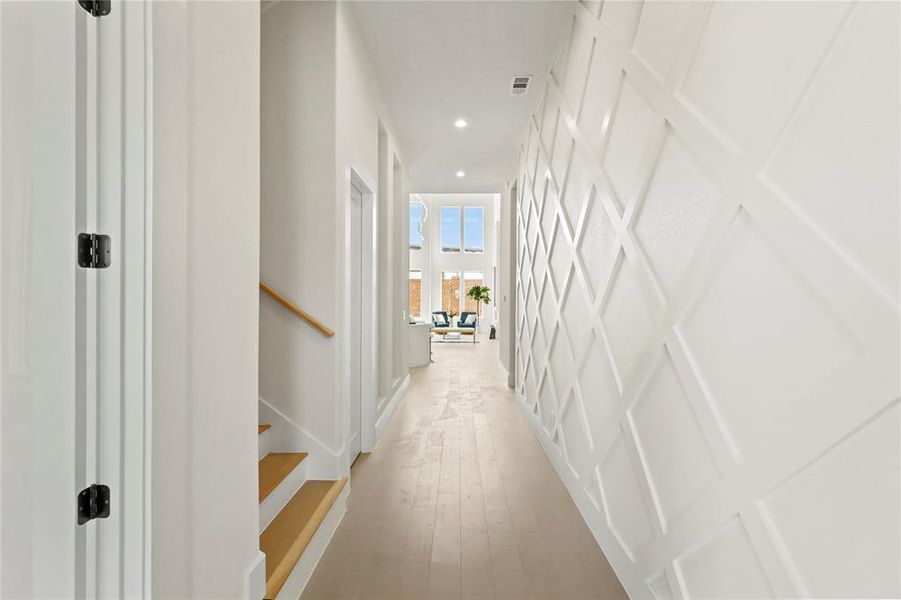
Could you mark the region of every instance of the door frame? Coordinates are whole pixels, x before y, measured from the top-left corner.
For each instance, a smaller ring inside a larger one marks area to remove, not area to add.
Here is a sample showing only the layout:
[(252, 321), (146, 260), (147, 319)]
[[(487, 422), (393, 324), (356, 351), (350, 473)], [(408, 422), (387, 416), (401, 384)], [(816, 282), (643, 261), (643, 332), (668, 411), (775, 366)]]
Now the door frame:
[(117, 327), (100, 327), (96, 338), (104, 349), (98, 357), (102, 365), (116, 365), (116, 372), (109, 374), (98, 388), (97, 410), (108, 417), (100, 421), (96, 483), (110, 483), (112, 510), (117, 513), (116, 528), (112, 530), (113, 522), (97, 521), (98, 540), (108, 545), (118, 543), (118, 556), (98, 555), (98, 578), (96, 591), (103, 595), (120, 593), (127, 597), (151, 597), (151, 505), (152, 485), (150, 477), (151, 444), (152, 318), (152, 99), (153, 13), (151, 3), (145, 1), (113, 3), (111, 14), (99, 18), (87, 17), (88, 26), (95, 29), (97, 44), (120, 51), (100, 53), (89, 45), (89, 59), (97, 59), (96, 74), (88, 66), (88, 85), (96, 84), (97, 77), (105, 78), (97, 93), (97, 112), (89, 115), (88, 126), (98, 126), (97, 138), (100, 173), (95, 184), (99, 211), (94, 223), (86, 222), (87, 230), (111, 234), (113, 269), (83, 275), (100, 280), (97, 297), (110, 310), (118, 310), (122, 320)]
[(502, 316), (508, 333), (505, 341), (508, 345), (509, 368), (508, 373), (508, 387), (516, 388), (517, 368), (518, 360), (516, 355), (517, 345), (517, 304), (518, 296), (516, 279), (518, 271), (517, 254), (518, 232), (517, 217), (519, 209), (519, 179), (513, 183), (511, 188), (507, 228), (510, 233), (507, 240), (508, 248), (508, 269), (506, 286), (508, 299), (506, 308), (507, 314)]
[(360, 297), (362, 305), (361, 352), (361, 389), (360, 441), (361, 453), (371, 452), (375, 444), (375, 406), (377, 391), (376, 368), (378, 303), (377, 298), (377, 263), (376, 182), (354, 166), (349, 166), (346, 170), (344, 190), (344, 237), (343, 252), (345, 268), (342, 287), (344, 299), (343, 314), (344, 332), (341, 338), (344, 349), (343, 384), (343, 416), (344, 447), (342, 451), (342, 462), (347, 473), (355, 457), (350, 457), (351, 415), (351, 372), (349, 354), (353, 336), (350, 325), (352, 305), (350, 255), (354, 244), (350, 237), (350, 208), (354, 188), (361, 193), (362, 199), (361, 215), (362, 245), (361, 276), (362, 286)]
[[(3, 401), (0, 429), (4, 450), (30, 453), (0, 466), (5, 495), (0, 524), (6, 544), (18, 550), (0, 555), (5, 590), (15, 595), (151, 597), (150, 556), (150, 382), (151, 254), (152, 32), (150, 3), (143, 1), (113, 4), (111, 14), (99, 18), (89, 15), (76, 1), (0, 4), (0, 22), (5, 35), (16, 29), (0, 52), (6, 52), (0, 73), (4, 111), (28, 101), (28, 119), (4, 131), (3, 158), (16, 154), (15, 168), (0, 173), (4, 187), (15, 190), (4, 202), (5, 230), (21, 235), (0, 245), (5, 261), (0, 284), (0, 306), (4, 306), (3, 337), (10, 335), (7, 324), (14, 321), (15, 344), (4, 344)], [(78, 236), (84, 232), (111, 236), (111, 266), (103, 271), (78, 267)], [(77, 524), (76, 497), (92, 483), (110, 487), (110, 516)], [(26, 148), (41, 133), (42, 152), (11, 150), (16, 141)], [(25, 60), (10, 61), (10, 48), (18, 50)], [(61, 203), (66, 206), (49, 221), (46, 215)], [(64, 329), (51, 332), (46, 328), (62, 323)]]

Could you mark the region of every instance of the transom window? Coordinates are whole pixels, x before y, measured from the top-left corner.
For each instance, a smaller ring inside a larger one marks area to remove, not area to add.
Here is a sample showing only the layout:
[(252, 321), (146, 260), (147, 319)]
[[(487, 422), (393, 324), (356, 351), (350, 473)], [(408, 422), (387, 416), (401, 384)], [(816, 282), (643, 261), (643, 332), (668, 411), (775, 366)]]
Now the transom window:
[(484, 253), (484, 211), (483, 207), (468, 206), (464, 207), (456, 206), (442, 206), (440, 215), (441, 251), (447, 253)]

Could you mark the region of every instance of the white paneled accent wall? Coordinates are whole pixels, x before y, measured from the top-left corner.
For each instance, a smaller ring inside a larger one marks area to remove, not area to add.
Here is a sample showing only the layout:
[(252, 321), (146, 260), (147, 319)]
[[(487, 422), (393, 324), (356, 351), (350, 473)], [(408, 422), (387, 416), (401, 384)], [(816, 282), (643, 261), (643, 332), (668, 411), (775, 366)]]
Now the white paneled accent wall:
[(516, 391), (541, 440), (630, 595), (663, 598), (901, 597), (901, 407), (899, 403), (899, 9), (896, 3), (636, 2), (574, 3), (572, 22), (522, 144), (516, 208)]

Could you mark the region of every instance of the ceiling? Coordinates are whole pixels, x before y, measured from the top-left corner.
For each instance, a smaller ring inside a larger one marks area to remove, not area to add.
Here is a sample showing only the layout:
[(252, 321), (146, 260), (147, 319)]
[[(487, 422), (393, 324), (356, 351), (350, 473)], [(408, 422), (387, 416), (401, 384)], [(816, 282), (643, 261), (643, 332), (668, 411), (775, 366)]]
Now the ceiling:
[[(355, 2), (353, 10), (383, 95), (394, 121), (412, 192), (433, 193), (489, 192), (502, 191), (505, 179), (510, 179), (516, 159), (516, 148), (541, 89), (570, 10), (569, 2), (519, 1), (442, 1)], [(509, 91), (514, 76), (533, 75), (533, 80), (526, 95), (514, 96)], [(468, 121), (468, 128), (457, 129), (453, 121), (462, 117)], [(459, 169), (467, 174), (462, 179), (455, 176)]]

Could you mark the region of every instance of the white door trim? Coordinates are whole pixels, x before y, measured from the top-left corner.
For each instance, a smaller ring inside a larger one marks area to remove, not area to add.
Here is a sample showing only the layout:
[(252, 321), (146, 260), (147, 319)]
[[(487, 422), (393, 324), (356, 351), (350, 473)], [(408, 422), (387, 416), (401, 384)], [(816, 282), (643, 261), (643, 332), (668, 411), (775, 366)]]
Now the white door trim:
[(354, 166), (348, 166), (345, 175), (344, 246), (345, 266), (343, 284), (344, 297), (343, 316), (344, 330), (340, 335), (344, 347), (343, 386), (343, 424), (344, 436), (343, 463), (348, 471), (354, 457), (350, 456), (349, 442), (351, 433), (351, 378), (349, 350), (353, 338), (350, 326), (352, 305), (351, 282), (349, 259), (352, 243), (350, 236), (350, 207), (353, 187), (362, 194), (362, 287), (361, 300), (363, 308), (361, 339), (361, 452), (371, 452), (375, 444), (375, 406), (377, 390), (376, 369), (376, 330), (378, 314), (376, 279), (377, 275), (376, 220), (376, 183)]
[[(0, 467), (3, 508), (0, 521), (4, 547), (17, 549), (0, 555), (4, 595), (28, 597), (149, 596), (149, 366), (150, 270), (148, 249), (151, 202), (149, 183), (151, 35), (149, 2), (113, 3), (111, 14), (93, 18), (75, 2), (1, 3), (0, 12), (3, 39), (0, 85), (4, 113), (0, 163), (3, 198), (0, 336), (3, 340), (1, 445), (7, 459)], [(80, 268), (77, 259), (78, 236), (83, 232), (110, 236), (111, 265), (103, 270)], [(92, 483), (110, 486), (110, 516), (78, 524), (76, 497)]]
[[(109, 483), (112, 493), (111, 519), (97, 523), (98, 542), (97, 591), (99, 595), (150, 596), (150, 456), (151, 292), (152, 136), (152, 12), (150, 2), (114, 3), (110, 14), (90, 23), (97, 28), (100, 45), (110, 50), (97, 54), (97, 79), (101, 84), (97, 92), (97, 136), (99, 169), (97, 226), (112, 237), (112, 266), (99, 274), (98, 298), (102, 308), (97, 336), (100, 352), (98, 404), (101, 443), (97, 449), (97, 483)], [(116, 310), (118, 319), (107, 313)]]

